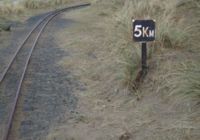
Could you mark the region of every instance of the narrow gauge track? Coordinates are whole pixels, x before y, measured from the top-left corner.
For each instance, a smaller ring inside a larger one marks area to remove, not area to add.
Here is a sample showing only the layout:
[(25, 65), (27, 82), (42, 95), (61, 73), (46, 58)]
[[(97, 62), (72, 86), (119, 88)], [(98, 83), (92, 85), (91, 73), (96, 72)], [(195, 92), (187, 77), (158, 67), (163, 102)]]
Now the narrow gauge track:
[[(9, 114), (8, 122), (6, 127), (4, 135), (3, 140), (8, 140), (9, 138), (10, 132), (11, 130), (14, 117), (17, 107), (18, 101), (20, 96), (20, 92), (23, 82), (25, 76), (30, 60), (30, 59), (35, 47), (36, 47), (38, 41), (45, 28), (52, 19), (58, 15), (63, 12), (77, 8), (85, 7), (90, 5), (90, 3), (84, 3), (86, 4), (82, 4), (69, 7), (51, 12), (49, 13), (39, 21), (36, 24), (28, 34), (22, 43), (18, 47), (16, 51), (5, 69), (0, 77), (0, 84), (2, 84), (6, 78), (6, 76), (10, 73), (8, 72), (11, 68), (13, 64), (14, 66), (14, 62), (17, 57), (23, 57), (24, 60), (23, 65), (22, 71), (20, 74), (19, 80), (16, 91), (14, 100), (12, 104), (11, 110)], [(21, 51), (26, 50), (27, 52), (25, 53)]]

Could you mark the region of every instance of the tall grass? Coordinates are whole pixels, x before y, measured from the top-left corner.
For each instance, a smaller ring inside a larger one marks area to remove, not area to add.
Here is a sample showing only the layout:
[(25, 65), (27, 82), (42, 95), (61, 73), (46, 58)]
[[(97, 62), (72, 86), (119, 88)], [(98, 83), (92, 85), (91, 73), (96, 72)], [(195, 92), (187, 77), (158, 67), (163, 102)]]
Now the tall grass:
[(180, 93), (184, 93), (182, 94), (189, 95), (194, 97), (198, 97), (196, 98), (200, 99), (200, 73), (199, 75), (200, 71), (200, 63), (197, 63), (193, 64), (188, 65), (188, 67), (183, 70), (182, 71), (182, 75), (180, 80), (182, 83), (180, 87), (177, 92)]
[(47, 7), (59, 5), (68, 3), (69, 2), (73, 0), (45, 0), (47, 1), (39, 0), (24, 0), (23, 3), (24, 7), (27, 8), (36, 9), (41, 8), (45, 8)]
[[(119, 20), (123, 21), (124, 26), (131, 31), (132, 27), (130, 23), (131, 18), (138, 19), (151, 19), (149, 18), (156, 20), (156, 25), (157, 29), (156, 38), (157, 38), (156, 42), (160, 45), (164, 47), (186, 47), (189, 45), (187, 41), (185, 40), (189, 38), (188, 37), (192, 38), (191, 35), (194, 35), (194, 31), (195, 27), (194, 25), (188, 25), (186, 20), (185, 15), (183, 15), (179, 14), (178, 4), (177, 1), (171, 0), (164, 0), (166, 1), (158, 0), (127, 0), (129, 1), (125, 1), (125, 4), (119, 15)], [(194, 0), (190, 0), (194, 2), (189, 4), (191, 5), (196, 5)]]
[[(188, 16), (185, 16), (185, 10), (188, 10), (192, 8), (197, 10), (199, 9), (197, 0), (192, 0), (187, 2), (171, 0), (164, 0), (166, 1), (160, 0), (126, 0), (122, 9), (118, 14), (116, 20), (121, 24), (121, 28), (123, 28), (126, 34), (130, 35), (132, 30), (131, 19), (152, 19), (156, 20), (156, 41), (149, 44), (151, 46), (150, 49), (157, 50), (154, 48), (190, 48), (194, 47), (198, 42), (198, 37), (199, 33), (196, 31), (198, 24), (188, 19)], [(129, 65), (133, 65), (128, 62), (134, 62), (130, 60), (140, 60), (140, 55), (132, 55), (129, 60), (126, 61), (127, 66), (125, 67), (127, 68), (125, 73), (130, 75), (126, 75), (125, 78), (126, 83), (130, 83), (135, 79), (129, 77), (135, 77), (137, 71), (131, 70), (130, 69)], [(138, 53), (137, 45), (133, 43), (134, 48)], [(126, 51), (132, 51), (128, 46)], [(130, 38), (125, 38), (125, 39), (130, 41)], [(152, 52), (151, 50), (148, 52)]]
[(15, 15), (23, 13), (24, 9), (24, 6), (20, 4), (15, 3), (17, 4), (15, 4), (9, 1), (3, 1), (0, 5), (0, 16), (6, 16), (10, 14), (17, 14)]
[(193, 98), (198, 104), (200, 101), (200, 73), (200, 63), (196, 61), (192, 62), (190, 60), (190, 63), (186, 63), (180, 64), (175, 70), (171, 70), (173, 71), (173, 73), (169, 73), (165, 75), (162, 76), (162, 81), (166, 80), (168, 82), (162, 82), (162, 84), (160, 90), (159, 88), (160, 92), (166, 90), (164, 89), (168, 89), (168, 93), (167, 96), (172, 97), (170, 96), (175, 96), (179, 97), (177, 99), (181, 101), (189, 98)]

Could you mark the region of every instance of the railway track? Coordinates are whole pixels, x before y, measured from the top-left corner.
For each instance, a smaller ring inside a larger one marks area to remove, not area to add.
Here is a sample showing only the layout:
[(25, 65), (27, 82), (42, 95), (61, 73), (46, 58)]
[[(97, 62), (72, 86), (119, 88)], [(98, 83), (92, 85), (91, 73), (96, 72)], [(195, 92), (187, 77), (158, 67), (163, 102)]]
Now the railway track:
[[(21, 88), (22, 86), (31, 57), (32, 54), (34, 50), (41, 35), (45, 29), (45, 28), (52, 19), (63, 12), (74, 9), (85, 7), (90, 5), (90, 3), (84, 3), (86, 4), (81, 4), (54, 11), (49, 13), (40, 20), (39, 20), (28, 34), (22, 43), (18, 47), (7, 66), (0, 77), (0, 85), (4, 84), (4, 82), (6, 82), (7, 77), (11, 77), (7, 79), (12, 79), (12, 75), (13, 76), (15, 76), (16, 80), (11, 80), (18, 84), (17, 85), (15, 90), (15, 96), (11, 106), (11, 110), (9, 113), (8, 122), (4, 131), (4, 133), (3, 140), (8, 140), (10, 135), (13, 121), (19, 100)], [(18, 72), (15, 71), (17, 68)], [(9, 84), (9, 82), (5, 83)]]

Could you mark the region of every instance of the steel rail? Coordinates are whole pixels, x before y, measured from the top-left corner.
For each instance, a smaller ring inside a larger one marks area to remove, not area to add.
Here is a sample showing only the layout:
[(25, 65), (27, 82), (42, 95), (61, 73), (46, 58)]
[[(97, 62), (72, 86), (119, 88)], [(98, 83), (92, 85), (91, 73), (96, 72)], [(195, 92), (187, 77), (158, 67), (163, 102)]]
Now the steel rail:
[(13, 63), (17, 55), (21, 49), (25, 44), (31, 35), (36, 29), (40, 24), (43, 24), (41, 23), (45, 21), (44, 20), (48, 18), (52, 13), (50, 13), (47, 15), (36, 23), (36, 24), (28, 34), (21, 44), (19, 45), (16, 51), (13, 56), (9, 62), (7, 66), (4, 70), (1, 76), (0, 77), (0, 85), (1, 83), (4, 79), (9, 69)]
[[(10, 133), (13, 120), (16, 109), (18, 102), (20, 94), (21, 89), (25, 76), (30, 60), (31, 57), (35, 47), (36, 47), (36, 46), (41, 35), (45, 28), (51, 20), (59, 14), (67, 10), (75, 8), (83, 7), (91, 5), (90, 3), (86, 3), (86, 4), (77, 5), (65, 8), (60, 10), (56, 10), (55, 12), (52, 12), (46, 16), (44, 20), (40, 20), (42, 21), (34, 30), (33, 28), (33, 31), (29, 33), (32, 34), (32, 33), (42, 22), (47, 19), (47, 20), (42, 27), (39, 32), (32, 46), (27, 58), (24, 69), (23, 68), (23, 72), (21, 76), (19, 84), (17, 88), (17, 91), (15, 97), (14, 102), (12, 106), (11, 112), (9, 116), (8, 124), (7, 125), (5, 134), (3, 140), (7, 140), (9, 139), (9, 135)], [(25, 38), (25, 40), (22, 44), (24, 45), (25, 44), (27, 40)], [(20, 47), (16, 55), (18, 54), (18, 53), (21, 48)], [(48, 19), (46, 18), (51, 17)], [(16, 57), (15, 55), (14, 59)], [(11, 64), (12, 66), (12, 61)]]
[[(9, 62), (7, 66), (4, 70), (2, 74), (0, 76), (0, 84), (1, 84), (5, 77), (8, 71), (15, 59), (17, 55), (21, 49), (25, 44), (31, 35), (36, 29), (36, 28), (44, 22), (48, 17), (52, 15), (53, 12), (51, 12), (48, 14), (43, 18), (36, 23), (36, 24), (28, 34), (21, 44), (19, 45), (16, 51), (13, 56)], [(53, 11), (55, 12), (64, 11), (62, 10), (67, 10), (75, 8), (84, 7), (82, 6), (87, 6), (91, 5), (90, 3), (86, 3), (86, 4), (77, 5), (69, 7), (59, 10)]]

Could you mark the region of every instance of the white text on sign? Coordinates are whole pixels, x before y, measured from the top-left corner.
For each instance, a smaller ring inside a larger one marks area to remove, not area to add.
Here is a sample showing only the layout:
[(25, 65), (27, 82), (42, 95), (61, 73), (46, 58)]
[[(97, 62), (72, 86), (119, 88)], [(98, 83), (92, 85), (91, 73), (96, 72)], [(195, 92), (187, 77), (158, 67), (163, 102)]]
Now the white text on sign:
[(135, 41), (140, 42), (144, 42), (151, 41), (155, 40), (155, 22), (152, 20), (133, 20), (133, 37)]

